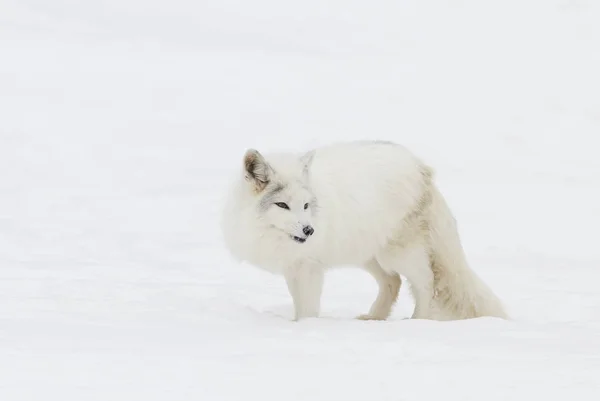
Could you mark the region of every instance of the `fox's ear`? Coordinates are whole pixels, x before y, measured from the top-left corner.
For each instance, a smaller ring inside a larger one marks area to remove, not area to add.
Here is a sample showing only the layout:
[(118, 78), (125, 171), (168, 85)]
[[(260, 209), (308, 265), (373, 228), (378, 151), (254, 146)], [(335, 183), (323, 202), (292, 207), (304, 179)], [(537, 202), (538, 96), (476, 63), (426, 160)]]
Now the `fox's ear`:
[(306, 180), (307, 179), (309, 178), (309, 171), (314, 157), (315, 151), (315, 149), (304, 154), (300, 159), (300, 161), (303, 167), (303, 174)]
[(245, 178), (253, 185), (255, 190), (258, 192), (262, 191), (268, 184), (272, 178), (274, 171), (261, 154), (256, 149), (248, 149), (244, 156), (244, 164)]

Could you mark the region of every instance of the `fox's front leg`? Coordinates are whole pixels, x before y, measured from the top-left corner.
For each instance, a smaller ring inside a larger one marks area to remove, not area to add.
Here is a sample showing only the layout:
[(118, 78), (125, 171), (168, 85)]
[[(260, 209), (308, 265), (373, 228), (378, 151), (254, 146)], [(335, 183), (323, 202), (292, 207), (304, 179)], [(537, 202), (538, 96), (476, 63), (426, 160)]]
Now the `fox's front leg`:
[(287, 269), (284, 274), (291, 297), (292, 295), (295, 311), (295, 316), (294, 320), (297, 321), (303, 318), (318, 317), (320, 312), (320, 301), (323, 287), (324, 275), (324, 267), (310, 263), (302, 263)]

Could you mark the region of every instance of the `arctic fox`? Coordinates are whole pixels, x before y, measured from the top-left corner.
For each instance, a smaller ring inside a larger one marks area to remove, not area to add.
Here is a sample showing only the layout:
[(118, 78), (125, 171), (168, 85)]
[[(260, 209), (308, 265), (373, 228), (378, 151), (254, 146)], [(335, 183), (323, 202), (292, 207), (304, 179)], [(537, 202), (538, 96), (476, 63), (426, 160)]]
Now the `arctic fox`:
[(302, 153), (281, 153), (265, 155), (254, 149), (247, 150), (243, 158), (242, 168), (227, 198), (222, 219), (222, 231), (226, 247), (237, 260), (244, 261), (284, 277), (293, 300), (296, 320), (311, 317), (318, 317), (325, 269), (342, 265), (354, 265), (363, 268), (373, 276), (379, 287), (378, 294), (368, 313), (358, 319), (387, 320), (397, 299), (403, 275), (410, 283), (415, 303), (413, 319), (452, 320), (489, 316), (507, 318), (501, 302), (468, 265), (458, 234), (455, 220), (444, 198), (434, 184), (432, 170), (403, 146), (384, 141), (354, 141), (337, 143)]

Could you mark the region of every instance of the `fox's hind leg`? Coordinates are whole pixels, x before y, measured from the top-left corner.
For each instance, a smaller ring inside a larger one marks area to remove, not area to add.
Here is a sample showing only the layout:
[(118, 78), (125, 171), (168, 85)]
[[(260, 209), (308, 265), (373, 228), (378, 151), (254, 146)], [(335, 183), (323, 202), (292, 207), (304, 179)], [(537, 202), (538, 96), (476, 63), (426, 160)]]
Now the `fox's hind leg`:
[(294, 320), (298, 321), (303, 318), (318, 317), (320, 310), (320, 300), (322, 293), (324, 277), (324, 269), (322, 266), (309, 263), (303, 263), (287, 269), (284, 274), (289, 291), (293, 299), (295, 314)]
[(365, 263), (364, 269), (371, 274), (376, 281), (379, 287), (379, 291), (376, 299), (372, 305), (368, 314), (358, 316), (358, 319), (363, 320), (386, 320), (389, 316), (393, 306), (397, 299), (402, 282), (400, 276), (393, 272), (390, 274), (384, 271), (377, 260), (373, 259), (366, 264)]
[(405, 277), (410, 284), (411, 290), (415, 303), (415, 307), (412, 319), (431, 319), (434, 315), (434, 309), (432, 309), (432, 301), (434, 297), (434, 291), (433, 286), (434, 280), (434, 276), (430, 266), (429, 258), (426, 246), (422, 242), (416, 241), (411, 244), (406, 246), (398, 246), (391, 245), (377, 255), (377, 259), (386, 270), (391, 271), (395, 271)]

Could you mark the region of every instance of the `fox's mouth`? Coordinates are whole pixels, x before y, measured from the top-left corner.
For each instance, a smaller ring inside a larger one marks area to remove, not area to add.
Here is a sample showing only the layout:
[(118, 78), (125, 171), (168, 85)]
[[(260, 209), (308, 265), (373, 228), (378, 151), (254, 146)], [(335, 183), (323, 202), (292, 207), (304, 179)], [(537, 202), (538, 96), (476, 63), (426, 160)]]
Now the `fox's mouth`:
[(273, 225), (272, 227), (286, 234), (293, 240), (298, 243), (304, 243), (307, 241), (308, 237), (301, 237), (288, 233), (285, 231), (280, 229)]
[(289, 236), (295, 241), (299, 243), (303, 243), (306, 242), (307, 238), (303, 238), (291, 235)]

